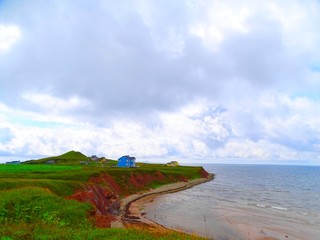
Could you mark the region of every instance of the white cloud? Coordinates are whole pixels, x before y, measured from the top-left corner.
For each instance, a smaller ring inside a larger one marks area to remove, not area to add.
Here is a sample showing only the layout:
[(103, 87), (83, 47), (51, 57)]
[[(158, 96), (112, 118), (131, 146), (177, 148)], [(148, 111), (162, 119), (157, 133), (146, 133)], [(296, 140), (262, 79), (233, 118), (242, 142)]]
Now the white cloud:
[(37, 106), (38, 106), (47, 111), (54, 112), (61, 112), (70, 111), (81, 108), (90, 108), (91, 106), (90, 102), (88, 100), (81, 98), (77, 96), (74, 96), (67, 99), (63, 99), (47, 94), (33, 93), (30, 93), (22, 95), (22, 99), (27, 101)]
[[(7, 4), (2, 11), (0, 22), (12, 23), (0, 26), (0, 50), (6, 54), (0, 54), (0, 126), (1, 131), (0, 154), (25, 154), (29, 156), (58, 154), (71, 149), (80, 150), (87, 154), (100, 154), (115, 158), (123, 154), (133, 154), (142, 159), (179, 158), (190, 161), (220, 161), (215, 159), (240, 158), (257, 159), (270, 162), (291, 159), (307, 159), (319, 164), (320, 128), (319, 95), (320, 81), (318, 67), (320, 61), (319, 32), (320, 4), (316, 1), (237, 1), (233, 0), (219, 1), (128, 1), (124, 4), (111, 1), (94, 0), (89, 4), (85, 1), (56, 0), (48, 7), (47, 3), (30, 0)], [(19, 48), (13, 48), (19, 40)]]
[[(20, 155), (24, 153), (31, 158), (40, 155), (56, 155), (72, 149), (81, 151), (88, 155), (93, 154), (115, 158), (125, 154), (131, 154), (137, 156), (140, 161), (146, 159), (156, 162), (160, 159), (174, 158), (184, 162), (194, 162), (198, 161), (207, 162), (224, 162), (230, 159), (244, 159), (240, 161), (251, 161), (274, 162), (293, 160), (308, 160), (313, 159), (313, 163), (317, 162), (320, 143), (319, 139), (320, 131), (317, 108), (318, 104), (309, 100), (299, 98), (295, 99), (280, 96), (258, 98), (260, 110), (255, 109), (256, 102), (246, 103), (246, 111), (252, 114), (260, 129), (252, 139), (247, 138), (250, 134), (248, 128), (255, 128), (252, 124), (247, 125), (250, 116), (238, 118), (243, 109), (233, 109), (233, 106), (226, 106), (226, 110), (220, 111), (205, 103), (199, 103), (191, 104), (174, 113), (158, 113), (160, 119), (151, 127), (147, 122), (120, 118), (111, 119), (108, 125), (98, 126), (89, 123), (78, 121), (72, 116), (68, 124), (61, 122), (59, 116), (48, 114), (47, 119), (54, 119), (56, 127), (42, 123), (46, 122), (36, 121), (27, 123), (19, 121), (12, 122), (12, 113), (6, 107), (2, 106), (2, 112), (10, 113), (8, 118), (1, 117), (1, 125), (7, 129), (3, 134), (10, 133), (10, 139), (0, 144), (0, 152), (6, 152), (10, 155)], [(33, 115), (33, 119), (42, 119), (31, 114), (19, 112), (19, 118)], [(298, 150), (296, 144), (302, 144)], [(243, 105), (240, 100), (238, 104)], [(310, 114), (305, 115), (303, 111)], [(282, 108), (288, 109), (285, 112)]]
[[(194, 7), (196, 12), (198, 9), (197, 15), (201, 11), (200, 21), (196, 21), (190, 25), (189, 29), (190, 33), (202, 39), (204, 43), (209, 49), (216, 50), (219, 48), (219, 44), (229, 37), (230, 34), (239, 33), (245, 34), (250, 30), (250, 26), (247, 21), (251, 16), (255, 13), (254, 8), (256, 4), (246, 5), (239, 4), (233, 1), (206, 1), (205, 4), (197, 2)], [(203, 7), (207, 10), (204, 11)]]
[(21, 32), (19, 27), (14, 25), (1, 25), (0, 23), (0, 52), (2, 51), (4, 52), (9, 51), (14, 44), (19, 40), (21, 36)]

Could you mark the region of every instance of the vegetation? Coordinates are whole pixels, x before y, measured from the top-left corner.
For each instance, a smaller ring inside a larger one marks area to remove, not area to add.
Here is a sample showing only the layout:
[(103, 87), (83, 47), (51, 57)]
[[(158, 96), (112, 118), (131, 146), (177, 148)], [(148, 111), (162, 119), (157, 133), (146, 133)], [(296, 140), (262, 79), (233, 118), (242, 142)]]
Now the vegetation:
[(16, 189), (8, 191), (0, 191), (0, 239), (6, 240), (13, 239), (105, 239), (152, 239), (156, 238), (163, 239), (199, 239), (195, 237), (170, 231), (160, 231), (151, 232), (146, 230), (128, 229), (99, 229), (94, 227), (87, 216), (90, 212), (91, 206), (87, 204), (65, 199), (40, 188), (28, 187), (26, 188)]
[[(109, 167), (117, 162), (109, 161), (108, 165), (100, 165), (95, 163), (83, 166), (79, 162), (81, 156), (83, 161), (87, 157), (78, 152), (71, 151), (60, 156), (31, 161), (25, 164), (14, 165), (6, 164), (0, 164), (0, 240), (19, 239), (152, 239), (156, 238), (165, 239), (199, 239), (196, 237), (171, 231), (156, 232), (145, 229), (100, 229), (95, 227), (92, 220), (93, 206), (87, 203), (82, 203), (64, 198), (85, 187), (91, 177), (97, 177), (107, 173), (121, 188), (121, 197), (149, 188), (155, 188), (165, 184), (182, 180), (200, 178), (201, 167), (186, 167), (178, 166), (173, 168), (160, 164), (147, 164), (139, 163), (137, 168), (123, 168)], [(138, 185), (130, 184), (135, 178), (141, 180), (142, 175), (147, 179), (142, 188)], [(50, 160), (54, 160), (56, 164), (43, 164)], [(161, 175), (161, 178), (153, 178), (157, 175)]]
[(70, 195), (82, 186), (93, 176), (98, 176), (103, 173), (106, 173), (112, 177), (125, 190), (124, 195), (131, 194), (144, 189), (137, 189), (132, 186), (128, 185), (128, 178), (131, 176), (136, 176), (142, 174), (148, 174), (153, 175), (158, 171), (166, 177), (160, 181), (151, 182), (145, 188), (167, 184), (181, 180), (185, 179), (194, 179), (202, 177), (199, 172), (202, 167), (195, 167), (179, 166), (173, 168), (158, 164), (141, 164), (139, 168), (125, 168), (103, 167), (90, 166), (72, 165), (38, 164), (0, 165), (0, 166), (0, 190), (5, 190), (30, 186), (46, 188), (57, 195), (66, 196)]
[(80, 152), (74, 151), (70, 151), (68, 152), (63, 154), (59, 156), (49, 157), (36, 160), (31, 160), (24, 163), (29, 164), (44, 164), (48, 162), (48, 161), (52, 161), (56, 163), (63, 164), (69, 164), (78, 163), (81, 161), (88, 161), (89, 159), (89, 158)]

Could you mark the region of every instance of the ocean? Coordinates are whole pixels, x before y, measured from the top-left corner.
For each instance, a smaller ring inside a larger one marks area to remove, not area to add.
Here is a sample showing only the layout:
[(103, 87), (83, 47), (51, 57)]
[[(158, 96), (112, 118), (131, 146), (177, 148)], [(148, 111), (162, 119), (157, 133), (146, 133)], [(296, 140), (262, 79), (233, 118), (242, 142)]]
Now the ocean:
[(314, 166), (289, 166), (267, 165), (235, 165), (210, 164), (202, 166), (209, 172), (215, 174), (215, 179), (187, 190), (158, 197), (147, 208), (147, 218), (170, 228), (179, 229), (186, 232), (199, 234), (217, 240), (245, 240), (272, 237), (276, 239), (297, 239), (316, 240), (320, 239), (320, 167)]

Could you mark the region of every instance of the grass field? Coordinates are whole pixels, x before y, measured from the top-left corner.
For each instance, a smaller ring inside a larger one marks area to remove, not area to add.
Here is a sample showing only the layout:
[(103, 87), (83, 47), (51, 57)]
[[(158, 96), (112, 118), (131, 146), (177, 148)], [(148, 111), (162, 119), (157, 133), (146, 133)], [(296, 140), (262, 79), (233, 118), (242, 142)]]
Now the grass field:
[(121, 185), (127, 186), (126, 178), (128, 175), (153, 174), (156, 172), (160, 172), (167, 177), (162, 183), (152, 183), (157, 185), (161, 185), (172, 182), (172, 177), (178, 178), (183, 176), (189, 179), (201, 178), (200, 173), (199, 175), (200, 167), (188, 167), (184, 166), (174, 167), (168, 167), (163, 165), (151, 164), (143, 164), (138, 168), (97, 167), (93, 166), (69, 165), (33, 164), (20, 164), (16, 165), (0, 164), (0, 190), (4, 190), (22, 187), (31, 186), (47, 188), (58, 195), (65, 196), (71, 195), (76, 189), (80, 188), (82, 184), (86, 183), (91, 176), (97, 176), (102, 173), (106, 173), (110, 175)]
[(68, 166), (62, 165), (52, 165), (46, 164), (38, 165), (20, 164), (14, 165), (16, 164), (0, 164), (0, 174), (13, 173), (15, 174), (20, 173), (40, 173), (40, 172), (44, 173), (60, 171), (75, 170), (83, 168), (81, 166), (71, 165), (66, 165)]
[(0, 191), (0, 240), (23, 239), (84, 239), (168, 239), (200, 239), (196, 237), (170, 231), (152, 231), (132, 229), (101, 229), (93, 227), (92, 223), (88, 219), (88, 212), (90, 212), (91, 206), (85, 203), (81, 203), (71, 200), (66, 200), (41, 188), (29, 187), (5, 191)]
[[(79, 164), (79, 153), (72, 151), (65, 155), (67, 159), (61, 159), (61, 156), (43, 159), (27, 164), (12, 165), (8, 164), (0, 164), (0, 240), (23, 239), (156, 239), (199, 239), (196, 237), (170, 231), (161, 232), (136, 229), (97, 229), (90, 219), (94, 207), (87, 203), (82, 203), (72, 200), (65, 199), (86, 185), (91, 177), (96, 177), (106, 174), (112, 177), (123, 190), (120, 197), (143, 190), (132, 185), (129, 180), (135, 177), (147, 176), (151, 177), (159, 173), (164, 176), (162, 180), (154, 180), (147, 183), (144, 188), (155, 188), (165, 184), (178, 181), (183, 178), (191, 179), (200, 178), (201, 167), (170, 167), (160, 164), (146, 164), (138, 163), (138, 168), (119, 168), (110, 166), (115, 165), (115, 161), (109, 161), (108, 165), (103, 166), (95, 163), (86, 165)], [(42, 164), (49, 160), (55, 159), (58, 164)]]

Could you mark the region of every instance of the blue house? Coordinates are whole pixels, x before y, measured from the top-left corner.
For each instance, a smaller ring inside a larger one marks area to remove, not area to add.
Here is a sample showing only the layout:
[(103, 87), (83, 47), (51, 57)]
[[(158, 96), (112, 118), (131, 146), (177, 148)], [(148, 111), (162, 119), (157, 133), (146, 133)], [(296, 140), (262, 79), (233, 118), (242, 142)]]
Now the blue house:
[(135, 157), (131, 157), (128, 155), (124, 156), (123, 156), (118, 159), (118, 167), (135, 167), (135, 162), (136, 158)]

